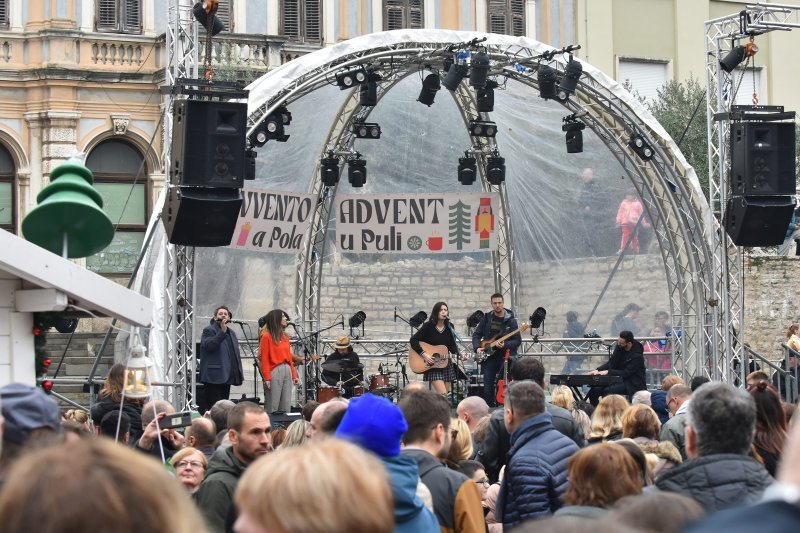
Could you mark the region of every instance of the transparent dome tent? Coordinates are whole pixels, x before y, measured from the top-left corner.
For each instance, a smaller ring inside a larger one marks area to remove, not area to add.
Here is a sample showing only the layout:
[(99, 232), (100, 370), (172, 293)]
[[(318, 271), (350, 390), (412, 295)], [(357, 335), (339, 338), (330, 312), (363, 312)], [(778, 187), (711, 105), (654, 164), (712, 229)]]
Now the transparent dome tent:
[[(311, 53), (273, 70), (249, 86), (248, 110), (250, 134), (278, 105), (286, 105), (292, 115), (287, 142), (270, 141), (257, 150), (256, 179), (244, 187), (315, 194), (318, 215), (304, 239), (300, 254), (244, 252), (226, 248), (197, 248), (194, 268), (196, 339), (219, 303), (230, 307), (237, 319), (253, 322), (273, 308), (281, 308), (302, 321), (306, 332), (345, 322), (321, 333), (319, 350), (329, 349), (325, 342), (347, 333), (367, 339), (408, 339), (410, 329), (403, 320), (419, 311), (429, 312), (436, 301), (447, 301), (457, 333), (468, 339), (466, 318), (477, 309), (488, 311), (490, 294), (501, 291), (521, 323), (539, 306), (548, 310), (544, 326), (532, 332), (540, 339), (564, 337), (567, 311), (575, 311), (586, 332), (616, 338), (613, 321), (630, 302), (642, 307), (636, 320), (640, 337), (649, 335), (657, 311), (666, 311), (675, 341), (673, 364), (685, 368), (709, 350), (703, 334), (708, 319), (701, 310), (713, 280), (709, 230), (712, 218), (695, 174), (667, 134), (644, 107), (611, 78), (586, 63), (576, 92), (564, 103), (539, 97), (537, 71), (543, 63), (562, 73), (569, 57), (545, 45), (526, 38), (437, 30), (399, 30), (360, 37)], [(349, 253), (338, 248), (333, 198), (342, 194), (412, 194), (494, 191), (502, 195), (503, 211), (499, 217), (507, 244), (498, 251), (457, 254)], [(442, 71), (444, 60), (477, 36), (491, 58), (490, 78), (497, 81), (494, 110), (479, 117), (497, 123), (496, 139), (470, 137), (466, 125), (476, 117), (474, 90), (465, 78), (455, 93), (442, 87), (430, 108), (417, 101), (424, 76)], [(345, 164), (337, 188), (322, 187), (319, 175), (320, 158), (329, 150), (359, 152), (367, 162), (367, 184), (357, 189), (349, 184)], [(494, 148), (505, 160), (505, 180), (501, 187), (490, 185), (482, 175), (472, 186), (458, 183), (458, 159), (475, 147), (480, 170)], [(373, 108), (360, 107), (358, 90), (339, 90), (334, 74), (357, 65), (379, 73), (379, 103)], [(615, 218), (626, 194), (641, 201), (644, 213), (638, 228), (638, 244), (618, 255), (622, 235)], [(164, 237), (161, 225), (148, 253), (143, 288), (158, 299)], [(567, 153), (563, 117), (577, 113), (584, 124), (582, 153)], [(382, 131), (379, 140), (353, 139), (352, 122), (359, 120), (379, 123)], [(653, 147), (654, 157), (645, 162), (627, 143), (637, 133)], [(351, 332), (346, 322), (358, 310), (368, 315), (363, 327)], [(167, 348), (151, 333), (151, 351), (164, 352)]]

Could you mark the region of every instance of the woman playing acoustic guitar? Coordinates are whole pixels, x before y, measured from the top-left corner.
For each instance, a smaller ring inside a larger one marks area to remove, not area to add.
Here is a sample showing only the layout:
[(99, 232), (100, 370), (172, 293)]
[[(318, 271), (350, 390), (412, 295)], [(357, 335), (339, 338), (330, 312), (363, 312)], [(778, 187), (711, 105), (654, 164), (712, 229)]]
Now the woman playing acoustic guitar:
[[(448, 305), (444, 302), (437, 302), (434, 306), (429, 319), (410, 339), (411, 350), (409, 362), (412, 370), (418, 373), (424, 372), (423, 381), (431, 382), (434, 390), (439, 393), (445, 393), (450, 391), (451, 385), (456, 379), (455, 367), (449, 355), (458, 355), (458, 348), (451, 328), (448, 316)], [(425, 363), (421, 367), (414, 362), (415, 355), (418, 362)]]

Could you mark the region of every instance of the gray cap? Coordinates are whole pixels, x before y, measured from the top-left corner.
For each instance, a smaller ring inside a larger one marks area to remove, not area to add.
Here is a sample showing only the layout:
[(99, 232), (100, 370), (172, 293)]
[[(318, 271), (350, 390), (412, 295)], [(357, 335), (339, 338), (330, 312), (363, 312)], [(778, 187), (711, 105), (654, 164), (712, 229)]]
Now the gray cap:
[(51, 429), (60, 433), (61, 423), (58, 404), (39, 388), (17, 383), (13, 383), (0, 388), (0, 398), (2, 402), (2, 414), (5, 420), (3, 438), (9, 442), (20, 443), (26, 442), (32, 430), (43, 428)]

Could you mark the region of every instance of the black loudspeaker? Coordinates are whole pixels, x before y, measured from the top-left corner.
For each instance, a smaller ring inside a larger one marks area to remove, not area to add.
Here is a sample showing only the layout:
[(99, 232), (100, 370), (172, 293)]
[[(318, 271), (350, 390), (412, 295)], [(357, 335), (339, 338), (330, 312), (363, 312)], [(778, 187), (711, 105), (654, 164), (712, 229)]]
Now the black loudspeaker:
[(162, 212), (162, 217), (170, 243), (179, 245), (209, 247), (230, 245), (242, 203), (240, 189), (184, 187), (171, 187)]
[(741, 246), (773, 246), (782, 244), (794, 209), (794, 200), (792, 196), (781, 196), (777, 197), (734, 197), (728, 200), (724, 223), (726, 231), (736, 245)]
[(292, 412), (290, 413), (282, 413), (284, 414), (274, 413), (270, 414), (270, 418), (272, 429), (287, 428), (294, 421), (302, 419), (302, 412)]
[(212, 187), (242, 187), (245, 174), (245, 154), (247, 115), (247, 103), (241, 103), (198, 100), (180, 100), (174, 103), (173, 116), (170, 180), (171, 185), (190, 185)]
[(733, 196), (771, 196), (795, 194), (796, 183), (795, 172), (795, 125), (791, 123), (761, 122), (740, 122), (731, 124), (731, 149), (732, 159), (731, 186)]

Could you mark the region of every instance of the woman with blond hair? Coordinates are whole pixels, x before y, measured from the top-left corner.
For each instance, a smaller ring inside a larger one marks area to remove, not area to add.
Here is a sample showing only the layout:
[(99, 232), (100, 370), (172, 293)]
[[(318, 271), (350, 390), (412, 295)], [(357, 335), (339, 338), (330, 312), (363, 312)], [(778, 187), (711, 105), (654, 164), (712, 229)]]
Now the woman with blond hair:
[[(390, 533), (395, 527), (393, 498), (386, 469), (378, 459), (354, 444), (337, 439), (326, 439), (321, 442), (295, 448), (283, 449), (263, 456), (249, 466), (240, 480), (234, 499), (239, 515), (233, 529), (239, 533), (261, 533), (267, 531), (286, 533), (314, 532), (319, 533), (342, 533), (359, 532)], [(358, 497), (353, 497), (353, 488), (357, 488)]]
[(455, 470), (459, 470), (459, 462), (465, 460), (470, 459), (473, 455), (473, 447), (471, 434), (468, 426), (464, 420), (459, 418), (452, 418), (450, 423), (451, 443), (449, 451), (444, 461), (448, 467)]
[(200, 485), (203, 481), (208, 467), (208, 461), (205, 455), (197, 449), (188, 445), (175, 453), (170, 460), (170, 462), (175, 470), (176, 477), (189, 493), (194, 494), (198, 489)]
[(553, 405), (560, 407), (569, 411), (581, 429), (584, 435), (590, 434), (591, 430), (591, 420), (586, 412), (576, 407), (572, 391), (566, 385), (559, 385), (554, 387), (551, 393), (551, 400)]
[(622, 438), (622, 415), (629, 406), (628, 402), (623, 396), (616, 394), (612, 394), (602, 398), (592, 416), (591, 430), (587, 438), (589, 444), (617, 440)]
[(280, 446), (280, 449), (296, 447), (303, 445), (307, 441), (306, 432), (311, 423), (304, 420), (300, 419), (292, 422), (286, 430), (286, 434)]

